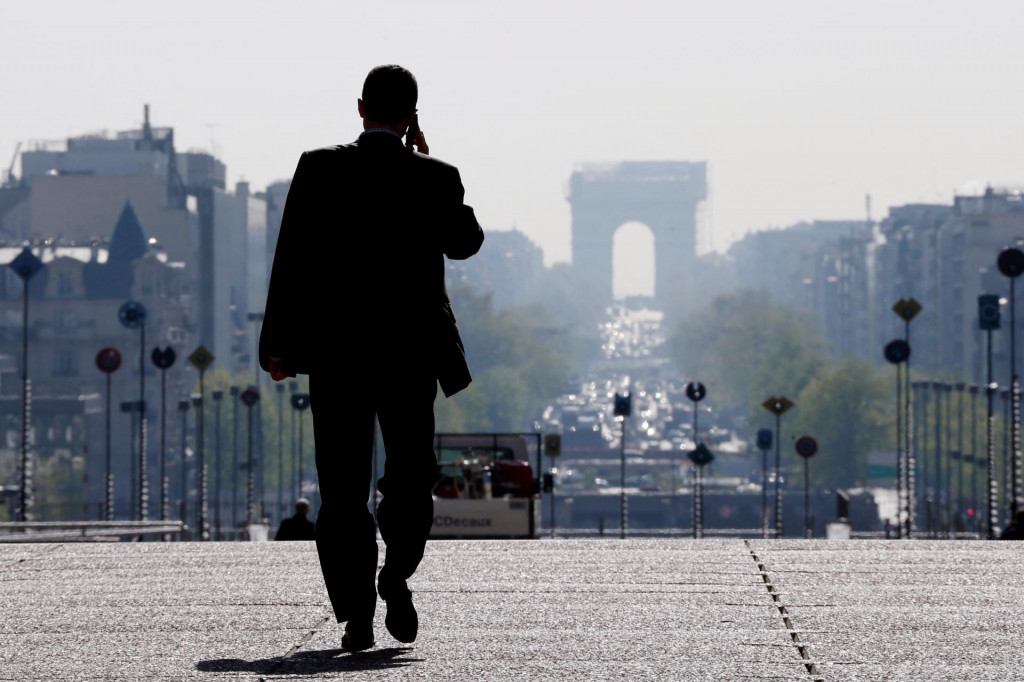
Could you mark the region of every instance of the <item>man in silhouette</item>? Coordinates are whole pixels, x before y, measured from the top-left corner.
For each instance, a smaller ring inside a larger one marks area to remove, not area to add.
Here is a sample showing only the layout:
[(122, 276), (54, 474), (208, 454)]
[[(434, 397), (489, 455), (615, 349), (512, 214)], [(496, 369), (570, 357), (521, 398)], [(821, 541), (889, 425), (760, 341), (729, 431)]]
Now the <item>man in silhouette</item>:
[[(277, 244), (260, 342), (260, 365), (276, 379), (308, 373), (314, 426), (315, 454), (322, 501), (316, 524), (316, 542), (326, 588), (338, 622), (346, 622), (342, 646), (356, 651), (374, 646), (372, 623), (377, 594), (387, 603), (386, 628), (400, 642), (411, 643), (417, 635), (418, 618), (407, 583), (420, 563), (432, 523), (433, 507), (431, 491), (437, 477), (433, 406), (439, 382), (446, 396), (469, 384), (469, 372), (445, 287), (445, 257), (462, 260), (477, 253), (484, 235), (471, 207), (464, 204), (464, 189), (457, 169), (428, 155), (427, 141), (417, 125), (417, 81), (409, 71), (394, 64), (371, 69), (357, 104), (364, 130), (356, 142), (302, 153), (288, 193)], [(387, 454), (376, 521), (387, 550), (374, 590), (378, 557), (374, 518), (368, 508), (375, 418), (379, 423)]]
[(300, 498), (296, 503), (294, 516), (283, 519), (275, 536), (275, 540), (285, 541), (316, 540), (315, 526), (307, 517), (310, 510), (310, 502), (305, 498)]

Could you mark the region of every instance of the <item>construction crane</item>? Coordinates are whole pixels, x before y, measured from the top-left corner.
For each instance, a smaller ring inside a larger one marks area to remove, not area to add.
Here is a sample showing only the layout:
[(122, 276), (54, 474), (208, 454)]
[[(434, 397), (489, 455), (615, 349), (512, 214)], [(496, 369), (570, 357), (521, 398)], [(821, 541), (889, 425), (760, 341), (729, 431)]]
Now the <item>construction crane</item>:
[(18, 142), (10, 163), (5, 173), (3, 186), (14, 186), (15, 182), (14, 181), (13, 169), (19, 154), (22, 144), (21, 142)]

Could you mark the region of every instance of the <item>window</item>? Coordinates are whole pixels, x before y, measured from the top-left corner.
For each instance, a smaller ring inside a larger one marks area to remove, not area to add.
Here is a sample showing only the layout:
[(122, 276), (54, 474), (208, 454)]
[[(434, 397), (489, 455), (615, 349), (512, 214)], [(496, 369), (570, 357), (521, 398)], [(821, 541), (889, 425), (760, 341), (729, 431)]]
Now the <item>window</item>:
[(73, 278), (71, 273), (67, 272), (58, 272), (57, 291), (58, 296), (64, 297), (73, 296), (74, 294)]
[(53, 375), (60, 377), (70, 377), (78, 375), (77, 359), (76, 355), (73, 351), (57, 350), (54, 355)]

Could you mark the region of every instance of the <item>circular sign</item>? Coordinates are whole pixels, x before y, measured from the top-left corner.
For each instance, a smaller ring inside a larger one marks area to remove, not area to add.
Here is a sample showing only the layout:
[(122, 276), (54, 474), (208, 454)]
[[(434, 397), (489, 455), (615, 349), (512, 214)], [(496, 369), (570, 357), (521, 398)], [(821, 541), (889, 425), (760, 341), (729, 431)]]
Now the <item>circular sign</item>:
[(156, 367), (163, 370), (170, 368), (174, 363), (176, 359), (176, 352), (169, 346), (163, 349), (154, 348), (151, 354), (151, 360)]
[(706, 394), (706, 388), (701, 382), (691, 382), (686, 385), (685, 391), (688, 398), (695, 402), (698, 402), (704, 398)]
[(257, 403), (260, 397), (258, 391), (251, 387), (243, 391), (240, 395), (241, 400), (246, 406), (251, 407)]
[(300, 411), (306, 410), (309, 406), (309, 395), (296, 393), (291, 396), (290, 400), (292, 407)]
[(816, 441), (811, 437), (805, 436), (798, 439), (795, 444), (795, 448), (798, 455), (805, 458), (811, 458), (817, 451), (817, 446)]
[(108, 347), (99, 351), (96, 357), (96, 366), (103, 372), (109, 374), (114, 372), (120, 367), (122, 360), (120, 353), (114, 348)]
[(1005, 247), (998, 257), (997, 262), (998, 267), (1001, 273), (1010, 278), (1015, 278), (1024, 273), (1024, 253), (1019, 249), (1012, 247)]
[(885, 357), (890, 363), (897, 364), (904, 362), (910, 357), (910, 349), (909, 344), (904, 340), (898, 339), (890, 342), (885, 346), (884, 353)]
[(122, 305), (118, 312), (118, 316), (121, 324), (127, 328), (132, 329), (137, 328), (144, 324), (146, 319), (146, 310), (142, 303), (135, 301), (128, 301)]
[(697, 466), (703, 466), (710, 463), (714, 460), (714, 455), (702, 441), (688, 454), (688, 458)]

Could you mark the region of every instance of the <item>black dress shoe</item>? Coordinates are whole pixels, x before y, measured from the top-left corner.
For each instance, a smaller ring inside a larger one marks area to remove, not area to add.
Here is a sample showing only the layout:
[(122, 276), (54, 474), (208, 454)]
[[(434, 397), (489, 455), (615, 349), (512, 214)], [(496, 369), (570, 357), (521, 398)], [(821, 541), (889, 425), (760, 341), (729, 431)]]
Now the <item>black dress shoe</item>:
[(368, 624), (355, 624), (350, 620), (346, 625), (344, 634), (341, 641), (342, 649), (350, 651), (360, 651), (372, 648), (375, 644), (374, 639), (372, 623)]
[(397, 583), (378, 581), (378, 593), (387, 605), (385, 624), (388, 631), (397, 641), (404, 643), (411, 643), (415, 641), (418, 629), (418, 616), (412, 601), (412, 595), (404, 581)]

